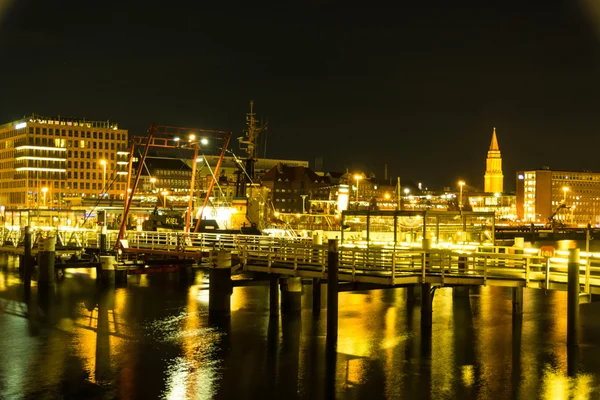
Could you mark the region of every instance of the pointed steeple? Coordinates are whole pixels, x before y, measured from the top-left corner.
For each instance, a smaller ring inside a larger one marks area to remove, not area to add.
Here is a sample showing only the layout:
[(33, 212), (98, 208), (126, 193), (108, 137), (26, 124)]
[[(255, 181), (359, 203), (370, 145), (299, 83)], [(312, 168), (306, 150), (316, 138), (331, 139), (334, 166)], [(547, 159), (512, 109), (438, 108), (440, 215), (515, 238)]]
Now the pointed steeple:
[(496, 134), (496, 130), (494, 126), (493, 131), (493, 133), (491, 142), (489, 150), (492, 151), (498, 151), (500, 150), (499, 147)]

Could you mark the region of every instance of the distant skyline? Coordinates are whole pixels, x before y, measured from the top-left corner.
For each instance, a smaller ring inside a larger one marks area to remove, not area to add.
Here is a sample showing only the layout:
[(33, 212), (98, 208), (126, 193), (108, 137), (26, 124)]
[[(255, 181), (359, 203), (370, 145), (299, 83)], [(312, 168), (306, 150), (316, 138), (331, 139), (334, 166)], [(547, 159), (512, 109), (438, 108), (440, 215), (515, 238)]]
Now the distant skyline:
[(596, 131), (600, 98), (600, 8), (591, 0), (550, 0), (542, 6), (515, 0), (455, 3), (438, 1), (386, 7), (348, 2), (329, 1), (269, 6), (265, 3), (212, 5), (145, 2), (143, 7), (133, 3), (40, 2), (21, 0), (0, 3), (0, 72), (4, 82), (0, 104), (1, 124), (32, 113), (116, 120), (133, 135), (142, 135), (151, 123), (231, 130), (241, 137), (249, 101), (253, 98), (258, 116), (269, 119), (268, 157), (314, 160), (321, 155), (325, 171), (364, 170), (383, 178), (384, 164), (388, 164), (389, 175), (435, 187), (452, 186), (461, 178), (471, 186), (483, 188), (484, 163), (494, 126), (502, 153), (506, 191), (514, 190), (516, 170), (549, 166), (553, 169), (600, 171), (600, 137)]

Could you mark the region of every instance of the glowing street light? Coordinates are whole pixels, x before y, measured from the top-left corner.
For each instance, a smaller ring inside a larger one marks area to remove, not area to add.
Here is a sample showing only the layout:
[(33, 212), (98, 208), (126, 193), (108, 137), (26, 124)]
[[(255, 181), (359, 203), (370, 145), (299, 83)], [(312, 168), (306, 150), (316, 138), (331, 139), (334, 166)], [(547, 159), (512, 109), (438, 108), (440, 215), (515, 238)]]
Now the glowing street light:
[(463, 187), (465, 184), (465, 182), (461, 180), (461, 181), (458, 182), (459, 188), (460, 186), (459, 199), (459, 207), (462, 212), (463, 206), (463, 202), (462, 198), (463, 192)]
[(106, 160), (102, 159), (101, 161), (100, 159), (100, 163), (103, 167), (103, 180), (102, 191), (104, 191), (106, 187), (106, 164), (107, 164)]
[(151, 177), (150, 180), (150, 182), (154, 184), (155, 182), (156, 184), (157, 179), (155, 177)]
[(356, 174), (355, 173), (354, 178), (356, 181), (356, 201), (358, 204), (359, 198), (359, 182), (362, 178), (362, 176), (358, 174)]
[(207, 145), (208, 143), (208, 139), (204, 138), (203, 137), (200, 141), (201, 144), (203, 145)]
[(189, 142), (193, 142), (196, 138), (197, 137), (193, 134), (191, 134), (188, 136)]
[(164, 191), (160, 194), (162, 194), (164, 198), (164, 208), (168, 207), (167, 206), (167, 196), (169, 193), (168, 191)]
[(564, 193), (563, 199), (563, 203), (567, 204), (566, 203), (567, 192), (570, 190), (568, 186), (567, 188), (566, 186), (562, 188), (562, 189)]
[(48, 190), (48, 188), (47, 187), (43, 187), (41, 190), (43, 195), (43, 205), (46, 206), (46, 194)]

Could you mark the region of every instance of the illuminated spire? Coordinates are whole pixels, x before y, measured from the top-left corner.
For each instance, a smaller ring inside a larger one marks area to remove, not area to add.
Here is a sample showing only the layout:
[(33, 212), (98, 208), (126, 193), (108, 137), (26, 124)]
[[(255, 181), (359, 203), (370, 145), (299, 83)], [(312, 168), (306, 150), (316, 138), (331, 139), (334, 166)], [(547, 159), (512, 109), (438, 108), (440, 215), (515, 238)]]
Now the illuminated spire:
[(503, 193), (503, 184), (502, 161), (501, 153), (499, 147), (496, 134), (496, 129), (493, 127), (493, 133), (486, 161), (486, 167), (484, 179), (484, 191), (487, 193)]
[(494, 126), (493, 131), (493, 133), (491, 142), (489, 150), (492, 151), (498, 151), (500, 150), (499, 147), (496, 134), (496, 130)]

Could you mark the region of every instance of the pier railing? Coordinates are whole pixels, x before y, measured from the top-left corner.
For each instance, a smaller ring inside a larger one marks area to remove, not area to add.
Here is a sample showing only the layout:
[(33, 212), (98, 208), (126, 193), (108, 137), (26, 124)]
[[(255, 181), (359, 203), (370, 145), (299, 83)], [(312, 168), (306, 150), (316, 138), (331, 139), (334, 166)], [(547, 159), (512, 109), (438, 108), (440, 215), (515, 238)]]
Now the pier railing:
[[(393, 285), (428, 282), (446, 285), (474, 284), (479, 285), (516, 286), (542, 288), (566, 288), (567, 276), (567, 258), (562, 254), (546, 258), (530, 250), (524, 254), (514, 254), (516, 249), (508, 247), (477, 247), (469, 251), (450, 249), (434, 249), (428, 250), (382, 246), (344, 246), (339, 246), (339, 280), (351, 282), (364, 282)], [(327, 277), (327, 245), (314, 244), (310, 238), (284, 238), (255, 235), (240, 235), (212, 233), (152, 232), (126, 231), (125, 238), (127, 248), (150, 253), (154, 251), (186, 253), (203, 253), (213, 250), (227, 250), (236, 256), (245, 270), (293, 276)], [(57, 236), (57, 244), (67, 246), (98, 247), (100, 233), (96, 230), (34, 230), (33, 243), (49, 235)], [(600, 293), (600, 255), (581, 252), (580, 282), (584, 293)], [(18, 246), (23, 240), (23, 231), (0, 228), (0, 236), (3, 246)], [(117, 239), (117, 231), (107, 231), (107, 244), (111, 249)]]

